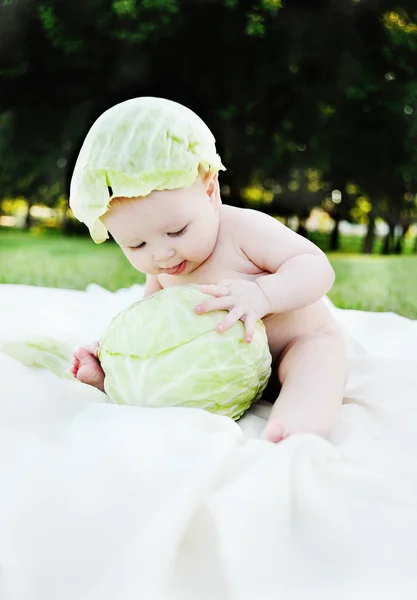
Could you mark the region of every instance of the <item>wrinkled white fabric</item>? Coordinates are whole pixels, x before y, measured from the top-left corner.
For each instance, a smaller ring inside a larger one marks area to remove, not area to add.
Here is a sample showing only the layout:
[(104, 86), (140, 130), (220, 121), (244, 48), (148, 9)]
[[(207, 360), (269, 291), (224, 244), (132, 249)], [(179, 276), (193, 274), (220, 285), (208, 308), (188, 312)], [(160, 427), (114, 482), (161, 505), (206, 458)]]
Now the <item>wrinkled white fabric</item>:
[[(26, 367), (0, 352), (0, 600), (193, 600), (358, 599), (417, 598), (417, 323), (389, 313), (379, 314), (333, 309), (346, 335), (351, 371), (341, 416), (329, 441), (312, 435), (297, 435), (277, 445), (256, 439), (268, 415), (268, 404), (256, 404), (238, 423), (194, 409), (148, 409), (111, 405), (100, 392), (79, 382), (59, 379), (44, 369)], [(92, 285), (86, 292), (0, 285), (0, 341), (46, 334), (74, 345), (99, 338), (112, 316), (143, 294), (140, 285), (114, 294)]]

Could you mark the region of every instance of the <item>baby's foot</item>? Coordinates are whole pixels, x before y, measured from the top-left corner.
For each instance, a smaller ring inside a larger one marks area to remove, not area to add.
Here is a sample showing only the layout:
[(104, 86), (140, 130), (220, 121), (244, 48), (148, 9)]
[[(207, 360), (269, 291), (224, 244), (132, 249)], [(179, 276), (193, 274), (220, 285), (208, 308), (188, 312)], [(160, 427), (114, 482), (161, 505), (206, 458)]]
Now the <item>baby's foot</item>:
[(284, 421), (278, 420), (273, 419), (268, 422), (261, 436), (262, 439), (276, 443), (280, 442), (287, 437), (289, 433), (286, 429)]
[(74, 354), (74, 358), (71, 373), (81, 382), (95, 387), (104, 393), (104, 380), (105, 376), (98, 359), (99, 344), (97, 342), (89, 346), (78, 348)]

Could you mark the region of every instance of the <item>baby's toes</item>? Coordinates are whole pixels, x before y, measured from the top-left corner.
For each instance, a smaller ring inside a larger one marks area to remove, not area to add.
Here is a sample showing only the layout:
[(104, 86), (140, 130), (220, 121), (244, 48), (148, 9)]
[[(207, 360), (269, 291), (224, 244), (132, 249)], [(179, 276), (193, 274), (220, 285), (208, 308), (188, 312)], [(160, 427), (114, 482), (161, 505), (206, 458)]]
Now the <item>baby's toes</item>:
[(287, 437), (288, 433), (286, 432), (285, 423), (279, 420), (272, 420), (268, 422), (268, 423), (262, 434), (262, 439), (275, 443), (277, 443), (281, 441)]
[(87, 360), (92, 360), (90, 359), (96, 360), (94, 353), (94, 351), (89, 347), (79, 347), (76, 351), (75, 356), (78, 360), (84, 362)]
[(91, 360), (82, 361), (76, 376), (77, 376), (77, 379), (83, 383), (90, 385), (104, 391), (104, 373), (98, 361), (93, 356)]
[(80, 362), (78, 358), (74, 356), (74, 357), (71, 369), (71, 373), (76, 377), (80, 366)]

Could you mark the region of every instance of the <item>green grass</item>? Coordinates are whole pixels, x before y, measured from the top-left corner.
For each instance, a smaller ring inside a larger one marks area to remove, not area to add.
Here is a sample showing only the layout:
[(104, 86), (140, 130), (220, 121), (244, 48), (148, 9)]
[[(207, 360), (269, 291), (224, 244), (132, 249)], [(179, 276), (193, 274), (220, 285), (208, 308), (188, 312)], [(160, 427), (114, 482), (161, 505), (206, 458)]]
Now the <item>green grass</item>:
[(407, 317), (417, 319), (417, 255), (397, 256), (327, 254), (335, 270), (336, 281), (329, 295), (334, 304), (342, 308), (346, 308), (370, 311), (392, 311)]
[[(340, 235), (340, 245), (338, 253), (359, 254), (362, 252), (363, 242), (363, 238), (357, 235)], [(308, 237), (323, 250), (327, 252), (330, 247), (330, 234), (321, 232), (311, 232)], [(415, 244), (415, 239), (412, 237), (407, 237), (404, 242), (402, 255), (409, 255), (413, 253)], [(381, 254), (383, 243), (382, 237), (375, 236), (373, 247), (373, 253), (377, 254)]]
[[(94, 282), (111, 291), (144, 281), (144, 276), (133, 269), (115, 244), (108, 242), (98, 246), (88, 238), (64, 238), (57, 234), (36, 235), (17, 231), (0, 229), (0, 283), (17, 283), (42, 286), (78, 289), (85, 289), (88, 283)], [(339, 307), (375, 311), (392, 311), (411, 318), (417, 318), (417, 255), (395, 256), (361, 255), (357, 254), (335, 253), (328, 255), (336, 273), (336, 281), (329, 295), (332, 301)]]
[(38, 235), (17, 231), (0, 230), (0, 283), (25, 284), (39, 286), (75, 289), (84, 290), (89, 283), (96, 283), (111, 291), (138, 283), (143, 283), (145, 278), (143, 274), (139, 273), (130, 265), (117, 245), (109, 242), (98, 246), (89, 238), (65, 238), (57, 234)]

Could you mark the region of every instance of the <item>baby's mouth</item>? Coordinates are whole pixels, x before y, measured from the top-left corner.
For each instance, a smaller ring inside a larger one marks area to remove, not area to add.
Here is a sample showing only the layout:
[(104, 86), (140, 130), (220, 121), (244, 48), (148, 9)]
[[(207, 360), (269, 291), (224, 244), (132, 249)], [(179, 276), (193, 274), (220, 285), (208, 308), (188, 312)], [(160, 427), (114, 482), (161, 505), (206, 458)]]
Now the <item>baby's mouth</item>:
[(163, 269), (163, 272), (167, 274), (174, 275), (181, 274), (184, 270), (186, 266), (187, 262), (188, 261), (182, 261), (182, 262), (171, 268), (169, 268)]

